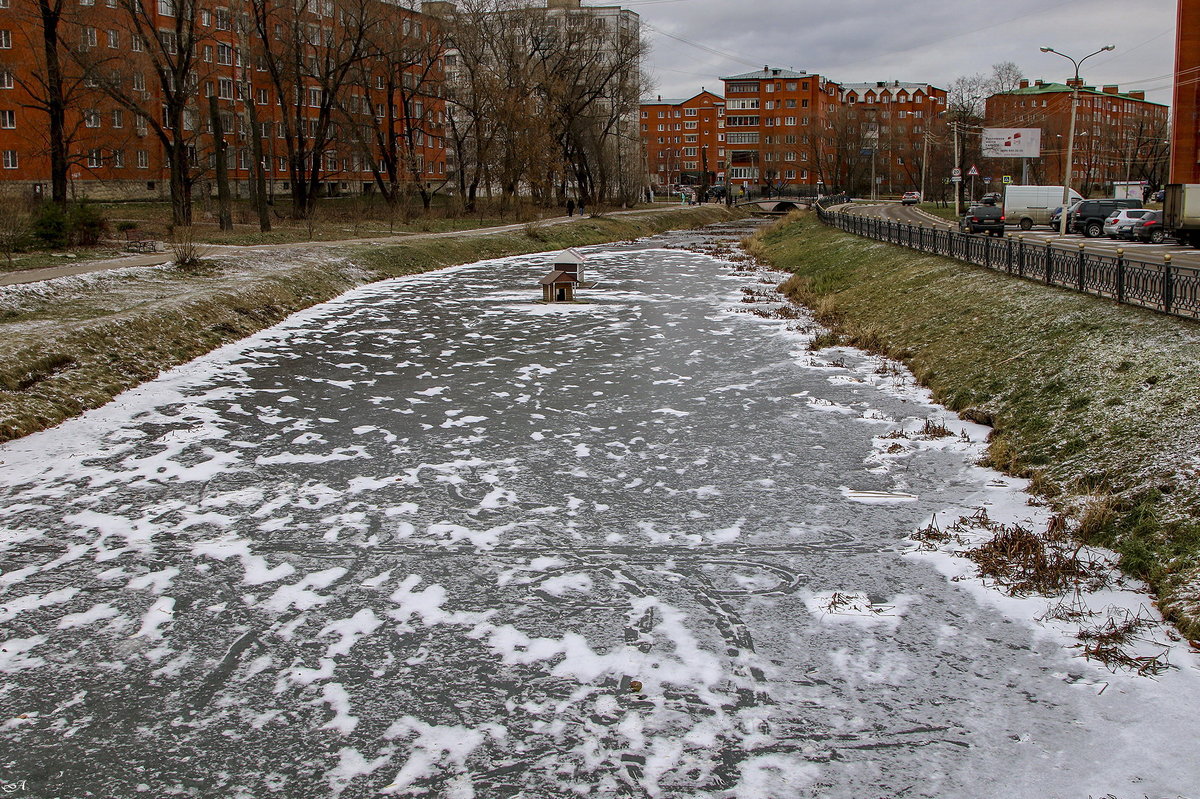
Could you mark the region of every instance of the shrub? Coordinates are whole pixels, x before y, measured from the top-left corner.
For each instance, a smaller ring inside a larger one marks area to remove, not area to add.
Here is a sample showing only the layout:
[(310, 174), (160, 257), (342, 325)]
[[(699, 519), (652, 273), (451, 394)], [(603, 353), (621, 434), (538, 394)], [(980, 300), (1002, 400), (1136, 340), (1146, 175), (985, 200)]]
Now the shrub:
[(66, 212), (61, 206), (55, 203), (45, 203), (37, 210), (32, 225), (34, 238), (43, 246), (48, 248), (57, 249), (65, 247), (68, 242), (69, 224)]
[(86, 202), (70, 206), (67, 217), (70, 238), (73, 243), (88, 246), (97, 244), (104, 236), (108, 229), (107, 219), (93, 206)]

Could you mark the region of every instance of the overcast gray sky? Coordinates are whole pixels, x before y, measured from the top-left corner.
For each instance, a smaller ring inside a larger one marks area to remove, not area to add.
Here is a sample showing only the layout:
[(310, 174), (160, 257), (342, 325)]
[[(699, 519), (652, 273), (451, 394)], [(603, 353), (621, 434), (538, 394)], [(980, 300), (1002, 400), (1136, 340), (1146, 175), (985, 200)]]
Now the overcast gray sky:
[[(1170, 104), (1177, 0), (792, 0), (628, 0), (619, 4), (638, 13), (652, 48), (647, 67), (655, 83), (653, 94), (687, 98), (704, 87), (721, 93), (720, 77), (761, 68), (765, 64), (817, 73), (842, 82), (889, 80), (927, 82), (945, 88), (959, 75), (990, 71), (992, 63), (1014, 61), (1028, 77), (1062, 82), (1074, 73), (1070, 61), (1038, 50), (1044, 44), (1077, 58), (1112, 43), (1117, 49), (1086, 60), (1080, 73), (1088, 84), (1118, 84), (1122, 91), (1143, 89), (1151, 101)], [(613, 5), (620, 0), (585, 0), (585, 5)]]

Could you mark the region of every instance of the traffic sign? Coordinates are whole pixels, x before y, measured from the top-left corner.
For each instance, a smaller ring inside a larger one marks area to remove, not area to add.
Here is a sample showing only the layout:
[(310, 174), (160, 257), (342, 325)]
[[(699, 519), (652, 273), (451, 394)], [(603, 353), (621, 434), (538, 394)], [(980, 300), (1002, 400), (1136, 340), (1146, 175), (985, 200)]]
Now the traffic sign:
[(991, 181), (992, 183), (992, 179), (990, 176), (986, 176), (982, 178), (982, 182), (986, 185), (990, 185)]
[(972, 177), (980, 175), (977, 169), (973, 164), (969, 170), (967, 174)]
[(958, 183), (962, 182), (962, 177), (960, 176), (953, 176), (949, 179), (954, 183)]
[(1012, 175), (1006, 175), (1002, 177), (1002, 183), (1007, 185), (1012, 183)]
[(962, 170), (959, 168), (952, 168), (951, 173), (952, 177), (960, 177), (962, 174)]

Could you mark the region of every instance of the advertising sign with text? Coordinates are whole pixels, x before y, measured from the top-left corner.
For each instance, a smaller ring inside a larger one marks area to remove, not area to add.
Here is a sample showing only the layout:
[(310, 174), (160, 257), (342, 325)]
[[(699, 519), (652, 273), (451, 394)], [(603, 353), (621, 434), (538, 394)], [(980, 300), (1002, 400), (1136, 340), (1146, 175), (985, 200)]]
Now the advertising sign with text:
[(984, 128), (982, 132), (982, 155), (986, 158), (1012, 157), (1017, 158), (1035, 158), (1040, 156), (1041, 129), (1037, 128), (1014, 129), (1010, 128)]

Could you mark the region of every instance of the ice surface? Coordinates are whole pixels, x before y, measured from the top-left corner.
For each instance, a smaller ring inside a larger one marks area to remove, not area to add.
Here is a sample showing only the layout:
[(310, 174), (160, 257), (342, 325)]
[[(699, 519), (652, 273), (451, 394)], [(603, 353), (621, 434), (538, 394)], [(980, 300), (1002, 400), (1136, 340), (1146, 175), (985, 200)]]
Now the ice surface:
[[(1023, 483), (976, 466), (988, 431), (935, 406), (903, 370), (849, 348), (809, 353), (810, 327), (747, 313), (741, 289), (773, 276), (722, 256), (704, 234), (588, 249), (589, 273), (603, 281), (577, 304), (536, 304), (545, 254), (486, 262), (367, 286), (180, 368), (56, 429), (0, 446), (0, 720), (5, 783), (26, 779), (32, 796), (309, 796), (798, 798), (1192, 796), (1199, 781), (1196, 661), (1158, 626), (1145, 636), (1168, 647), (1171, 669), (1150, 681), (1079, 658), (1069, 625), (1045, 619), (1046, 599), (1007, 597), (975, 578), (971, 563), (949, 551), (920, 551), (907, 536), (930, 521), (986, 511), (1003, 523), (1045, 524), (1046, 509), (1029, 505)], [(1096, 609), (1152, 607), (1132, 582), (1091, 597)], [(946, 425), (950, 436), (923, 435), (927, 420)]]

